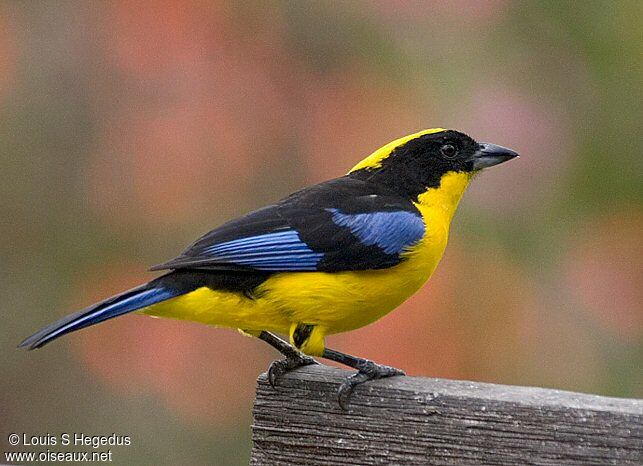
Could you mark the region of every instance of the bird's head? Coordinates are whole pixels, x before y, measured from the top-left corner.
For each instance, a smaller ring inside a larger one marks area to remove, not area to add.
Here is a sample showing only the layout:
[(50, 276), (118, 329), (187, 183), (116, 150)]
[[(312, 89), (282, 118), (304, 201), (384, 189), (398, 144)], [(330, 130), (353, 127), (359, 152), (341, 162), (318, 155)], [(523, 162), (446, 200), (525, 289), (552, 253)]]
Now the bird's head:
[(439, 129), (426, 130), (395, 140), (379, 149), (359, 163), (349, 172), (349, 176), (385, 184), (401, 194), (417, 197), (431, 188), (439, 188), (443, 177), (450, 174), (460, 174), (467, 179), (480, 171), (519, 156), (515, 151), (493, 144), (480, 143), (463, 133), (453, 130)]

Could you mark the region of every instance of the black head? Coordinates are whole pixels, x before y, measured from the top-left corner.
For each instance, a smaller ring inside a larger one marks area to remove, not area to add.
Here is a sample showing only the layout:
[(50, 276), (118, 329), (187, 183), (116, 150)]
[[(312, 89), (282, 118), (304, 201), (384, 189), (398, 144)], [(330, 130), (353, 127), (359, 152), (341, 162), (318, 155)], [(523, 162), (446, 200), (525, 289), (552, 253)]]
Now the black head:
[(349, 176), (385, 184), (399, 192), (415, 198), (429, 188), (436, 188), (440, 186), (440, 181), (445, 174), (452, 172), (472, 174), (480, 170), (503, 162), (517, 156), (515, 152), (493, 144), (479, 143), (465, 134), (454, 130), (429, 130), (397, 141), (379, 150), (359, 164), (350, 172)]

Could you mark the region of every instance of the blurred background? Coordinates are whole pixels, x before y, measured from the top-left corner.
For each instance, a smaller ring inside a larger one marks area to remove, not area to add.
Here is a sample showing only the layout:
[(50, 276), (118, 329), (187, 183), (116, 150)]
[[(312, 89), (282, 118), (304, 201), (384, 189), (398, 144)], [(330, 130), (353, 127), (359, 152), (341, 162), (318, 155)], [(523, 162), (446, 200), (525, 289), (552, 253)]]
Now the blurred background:
[(0, 335), (0, 445), (5, 449), (9, 431), (36, 434), (71, 432), (131, 435), (132, 447), (114, 449), (115, 461), (130, 464), (248, 464), (254, 380), (277, 355), (269, 346), (227, 330), (141, 316), (126, 316), (60, 340), (31, 354), (14, 348), (22, 338), (63, 315), (152, 277), (146, 267), (173, 257), (199, 235), (225, 221), (310, 184), (341, 175), (364, 156), (393, 139), (428, 127), (452, 127), (518, 151), (523, 157), (478, 177), (462, 202), (443, 261), (428, 286), (393, 313), (368, 328), (327, 339), (331, 347), (406, 369), (409, 374), (549, 387), (623, 397), (643, 397), (643, 174), (642, 103), (643, 3), (639, 1), (602, 2), (477, 0), (392, 2), (386, 1), (115, 1), (3, 1), (0, 7), (0, 288), (2, 297)]

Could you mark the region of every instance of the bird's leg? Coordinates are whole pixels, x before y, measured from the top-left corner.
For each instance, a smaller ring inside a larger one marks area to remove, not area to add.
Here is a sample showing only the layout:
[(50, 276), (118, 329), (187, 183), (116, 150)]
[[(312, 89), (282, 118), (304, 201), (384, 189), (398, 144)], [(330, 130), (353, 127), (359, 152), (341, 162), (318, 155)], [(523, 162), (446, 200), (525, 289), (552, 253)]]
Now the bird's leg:
[(270, 332), (262, 331), (258, 337), (269, 344), (286, 357), (271, 363), (268, 372), (268, 379), (271, 385), (275, 387), (277, 379), (286, 373), (296, 368), (307, 365), (318, 364), (312, 357), (305, 355), (293, 347), (287, 342)]
[(378, 364), (372, 361), (354, 356), (330, 349), (325, 348), (322, 357), (328, 359), (332, 360), (356, 369), (358, 372), (347, 378), (341, 385), (338, 391), (338, 397), (339, 403), (342, 409), (346, 410), (348, 401), (353, 390), (356, 386), (369, 380), (395, 376), (406, 375), (402, 370), (392, 367)]

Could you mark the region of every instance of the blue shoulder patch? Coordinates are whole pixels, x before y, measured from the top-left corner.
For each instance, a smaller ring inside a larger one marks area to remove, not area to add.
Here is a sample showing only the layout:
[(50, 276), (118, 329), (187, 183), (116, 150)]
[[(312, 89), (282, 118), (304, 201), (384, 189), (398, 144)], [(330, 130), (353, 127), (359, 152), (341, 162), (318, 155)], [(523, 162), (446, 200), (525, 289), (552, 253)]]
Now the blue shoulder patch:
[(426, 228), (421, 217), (411, 212), (405, 211), (363, 213), (359, 214), (345, 214), (336, 209), (328, 209), (332, 214), (332, 219), (335, 224), (346, 227), (365, 245), (378, 245), (386, 254), (399, 254), (422, 239)]
[(204, 249), (203, 254), (211, 256), (214, 261), (222, 263), (227, 263), (251, 267), (258, 270), (267, 271), (314, 271), (325, 253), (317, 253), (299, 238), (299, 234), (293, 230), (282, 230), (274, 232), (253, 236), (241, 238), (217, 244)]

